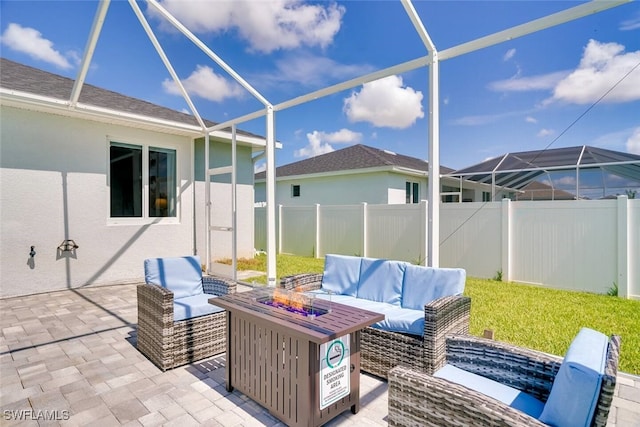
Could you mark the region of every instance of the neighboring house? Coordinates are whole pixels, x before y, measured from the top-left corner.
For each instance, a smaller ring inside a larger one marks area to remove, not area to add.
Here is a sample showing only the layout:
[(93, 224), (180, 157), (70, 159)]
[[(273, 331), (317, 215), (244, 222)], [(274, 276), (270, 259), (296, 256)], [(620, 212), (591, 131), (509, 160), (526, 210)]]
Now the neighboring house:
[[(493, 189), (493, 200), (499, 200), (505, 197), (515, 200), (556, 200), (579, 199), (599, 199), (618, 194), (632, 193), (640, 190), (640, 155), (588, 146), (568, 147), (510, 153), (505, 154), (448, 174), (447, 177), (468, 180), (487, 185)], [(534, 196), (535, 186), (546, 185), (547, 189)]]
[(570, 192), (555, 188), (547, 184), (537, 181), (533, 181), (522, 188), (520, 192), (515, 193), (514, 200), (520, 201), (547, 200), (576, 200), (575, 194)]
[[(318, 204), (325, 205), (339, 205), (363, 203), (378, 204), (395, 204), (416, 203), (427, 198), (428, 161), (364, 145), (358, 144), (276, 168), (276, 203), (289, 206)], [(443, 201), (459, 201), (461, 195), (464, 202), (482, 200), (482, 193), (489, 191), (487, 186), (474, 183), (464, 183), (462, 191), (459, 190), (460, 180), (449, 178), (441, 181), (441, 187), (447, 194), (443, 195)], [(255, 175), (255, 199), (257, 204), (263, 204), (266, 199), (265, 173), (261, 172)], [(450, 173), (452, 169), (441, 166), (441, 174)]]
[[(205, 263), (205, 186), (204, 133), (193, 116), (86, 84), (82, 88), (77, 105), (70, 102), (74, 80), (0, 58), (0, 128), (1, 242), (0, 247), (1, 297), (97, 284), (136, 282), (143, 280), (143, 260), (148, 257), (181, 256), (197, 253)], [(239, 230), (253, 230), (253, 151), (264, 150), (264, 138), (244, 132), (237, 132), (237, 225)], [(231, 193), (230, 176), (217, 176), (212, 187), (212, 225), (231, 226)], [(231, 165), (231, 135), (227, 132), (216, 132), (210, 139), (210, 168)], [(217, 232), (213, 236), (212, 259), (231, 256), (231, 232)], [(238, 233), (237, 252), (239, 257), (254, 255), (253, 232)]]

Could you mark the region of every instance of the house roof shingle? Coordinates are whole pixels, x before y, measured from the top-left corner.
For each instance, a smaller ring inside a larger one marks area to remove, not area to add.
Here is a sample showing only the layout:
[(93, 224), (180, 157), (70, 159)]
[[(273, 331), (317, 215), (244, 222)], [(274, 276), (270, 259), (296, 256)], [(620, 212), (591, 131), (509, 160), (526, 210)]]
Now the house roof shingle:
[[(3, 89), (19, 91), (47, 97), (67, 102), (71, 96), (74, 80), (42, 70), (12, 61), (5, 58), (0, 58), (0, 85)], [(85, 83), (82, 88), (78, 102), (84, 104), (147, 117), (200, 127), (194, 116), (165, 107)], [(259, 138), (263, 137), (237, 129), (238, 134)], [(217, 123), (203, 119), (206, 126), (213, 126)]]
[[(427, 173), (428, 169), (428, 161), (379, 149), (361, 144), (357, 144), (338, 150), (285, 165), (276, 168), (276, 176), (281, 177), (356, 170), (387, 166), (404, 168)], [(265, 172), (260, 172), (255, 175), (256, 180), (265, 179)], [(441, 166), (441, 173), (449, 173), (454, 170)]]

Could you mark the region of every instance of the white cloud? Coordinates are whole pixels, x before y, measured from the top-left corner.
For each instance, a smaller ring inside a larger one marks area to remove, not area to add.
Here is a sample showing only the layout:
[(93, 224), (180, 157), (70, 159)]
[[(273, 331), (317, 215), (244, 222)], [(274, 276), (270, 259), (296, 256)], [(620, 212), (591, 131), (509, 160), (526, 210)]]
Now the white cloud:
[(640, 13), (636, 13), (636, 16), (632, 18), (628, 19), (620, 23), (619, 29), (622, 31), (628, 31), (640, 29)]
[(555, 178), (551, 180), (547, 178), (539, 181), (546, 185), (557, 189), (560, 188), (571, 188), (571, 187), (575, 188), (576, 182), (575, 176), (564, 176), (560, 178)]
[(360, 92), (354, 92), (344, 100), (343, 110), (351, 122), (366, 121), (377, 127), (386, 127), (402, 129), (407, 128), (414, 124), (417, 119), (424, 117), (421, 101), (423, 97), (423, 93), (410, 87), (404, 87), (402, 78), (394, 75), (379, 80), (364, 84)]
[[(182, 84), (189, 94), (205, 99), (216, 102), (221, 102), (227, 98), (242, 98), (245, 94), (243, 88), (234, 82), (226, 79), (220, 75), (216, 74), (210, 67), (198, 65), (193, 73), (187, 78), (182, 80)], [(181, 95), (179, 88), (172, 79), (165, 79), (162, 84), (164, 90), (168, 93), (176, 95)]]
[(307, 134), (308, 144), (307, 146), (294, 152), (294, 156), (306, 158), (315, 156), (331, 152), (335, 150), (331, 144), (344, 144), (357, 143), (362, 140), (362, 134), (358, 132), (354, 132), (344, 128), (336, 132), (328, 133), (321, 131), (315, 131)]
[(341, 64), (327, 57), (317, 56), (306, 53), (299, 53), (295, 55), (288, 55), (283, 58), (276, 61), (276, 69), (274, 72), (254, 75), (249, 79), (263, 85), (268, 85), (272, 86), (279, 85), (286, 83), (294, 82), (314, 87), (324, 86), (337, 81), (343, 81), (372, 72), (375, 69), (369, 65), (363, 65)]
[(640, 100), (640, 69), (637, 69), (621, 80), (626, 75), (640, 62), (640, 51), (624, 53), (624, 46), (616, 43), (601, 43), (591, 39), (584, 50), (583, 56), (577, 69), (561, 81), (555, 87), (552, 99), (577, 104), (590, 104), (601, 98), (607, 91), (611, 90), (601, 102), (618, 103)]
[(35, 59), (44, 61), (63, 69), (68, 69), (72, 68), (72, 64), (67, 60), (63, 54), (53, 48), (53, 42), (44, 38), (42, 34), (35, 29), (21, 26), (15, 23), (10, 23), (1, 36), (1, 43), (13, 50), (27, 54)]
[[(304, 46), (319, 46), (324, 48), (330, 44), (340, 28), (342, 19), (346, 9), (334, 2), (330, 3), (307, 4), (299, 0), (241, 1), (240, 0), (230, 1), (206, 0), (188, 2), (180, 0), (165, 0), (160, 3), (191, 31), (199, 33), (236, 31), (239, 37), (249, 43), (251, 49), (267, 53), (280, 49), (289, 49)], [(154, 16), (158, 14), (153, 8), (148, 8)]]
[(528, 115), (525, 119), (526, 122), (529, 123), (535, 124), (538, 123), (538, 120), (533, 117), (529, 116)]
[(500, 92), (519, 92), (539, 90), (547, 90), (552, 89), (564, 78), (570, 73), (567, 71), (561, 71), (552, 73), (528, 77), (515, 77), (510, 79), (493, 82), (488, 85), (488, 89)]
[(264, 162), (257, 162), (254, 166), (254, 174), (265, 171), (266, 169), (266, 162), (262, 161)]
[(538, 137), (546, 137), (555, 134), (555, 131), (548, 129), (544, 129), (543, 127), (537, 134)]
[(513, 48), (511, 49), (510, 49), (504, 54), (503, 59), (505, 62), (509, 60), (515, 56), (516, 50), (517, 49)]
[(627, 139), (626, 144), (626, 148), (629, 153), (636, 154), (640, 155), (640, 127), (634, 130), (631, 136)]

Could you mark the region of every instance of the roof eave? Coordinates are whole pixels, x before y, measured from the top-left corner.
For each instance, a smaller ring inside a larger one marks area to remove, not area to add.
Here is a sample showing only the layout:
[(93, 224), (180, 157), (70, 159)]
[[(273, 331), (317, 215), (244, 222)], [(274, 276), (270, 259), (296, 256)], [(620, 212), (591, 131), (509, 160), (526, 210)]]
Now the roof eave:
[[(277, 176), (275, 180), (286, 180), (309, 179), (345, 175), (349, 175), (370, 173), (385, 172), (400, 173), (406, 175), (424, 178), (428, 177), (428, 172), (419, 170), (391, 165), (345, 170), (323, 172), (307, 174), (290, 175), (282, 176)], [(261, 183), (265, 182), (266, 178), (262, 178), (254, 180), (255, 183)]]
[[(68, 101), (19, 91), (0, 88), (0, 104), (12, 107), (47, 113), (53, 113), (65, 116), (89, 119), (106, 123), (123, 125), (166, 133), (187, 136), (195, 138), (201, 137), (205, 134), (199, 126), (167, 120), (110, 109), (87, 104), (77, 103), (73, 108)], [(266, 141), (257, 137), (236, 134), (236, 139), (239, 143), (254, 146), (262, 147), (266, 146)], [(213, 131), (210, 136), (227, 140), (231, 140), (231, 133), (223, 131)]]

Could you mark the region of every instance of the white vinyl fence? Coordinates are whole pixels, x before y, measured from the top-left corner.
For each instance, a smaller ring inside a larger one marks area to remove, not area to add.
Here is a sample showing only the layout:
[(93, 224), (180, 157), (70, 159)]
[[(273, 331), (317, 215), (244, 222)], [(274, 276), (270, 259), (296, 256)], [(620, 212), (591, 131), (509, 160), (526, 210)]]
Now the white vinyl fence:
[[(503, 280), (537, 284), (549, 287), (605, 293), (617, 285), (620, 296), (640, 299), (640, 200), (628, 200), (625, 195), (613, 200), (545, 201), (509, 201), (482, 203), (449, 203), (440, 205), (440, 267), (464, 267), (470, 277), (491, 278), (501, 273)], [(427, 215), (426, 202), (412, 205), (367, 205), (286, 207), (280, 205), (277, 211), (277, 247), (279, 252), (307, 256), (321, 257), (330, 253), (402, 260), (425, 265), (427, 248), (426, 229)], [(264, 208), (255, 208), (255, 249), (266, 249), (266, 213)]]

